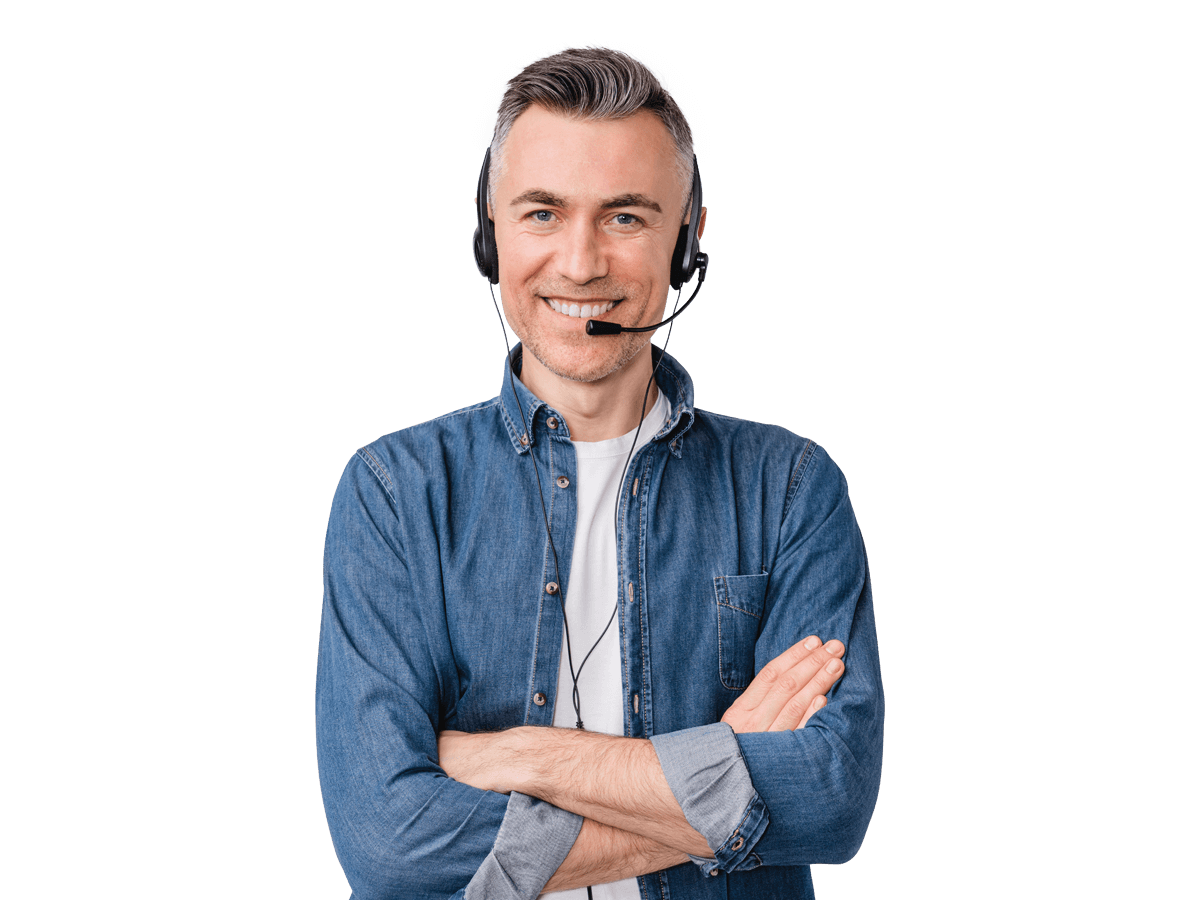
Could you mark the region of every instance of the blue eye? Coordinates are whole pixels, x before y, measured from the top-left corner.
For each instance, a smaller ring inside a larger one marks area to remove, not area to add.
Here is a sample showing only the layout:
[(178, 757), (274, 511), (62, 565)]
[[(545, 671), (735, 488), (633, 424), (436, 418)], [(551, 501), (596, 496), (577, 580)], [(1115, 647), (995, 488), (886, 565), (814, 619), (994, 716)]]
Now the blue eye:
[(637, 224), (638, 218), (632, 214), (621, 213), (614, 217), (618, 225), (628, 225)]
[(539, 210), (532, 213), (534, 220), (543, 223), (548, 223), (553, 221), (553, 213), (548, 210)]

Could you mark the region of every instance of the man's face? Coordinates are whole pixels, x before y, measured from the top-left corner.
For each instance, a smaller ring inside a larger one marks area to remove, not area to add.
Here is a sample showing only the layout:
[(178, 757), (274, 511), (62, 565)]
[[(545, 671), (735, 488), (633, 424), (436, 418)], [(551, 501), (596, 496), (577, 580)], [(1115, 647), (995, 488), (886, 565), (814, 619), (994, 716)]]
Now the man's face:
[(589, 337), (585, 332), (586, 318), (599, 318), (635, 327), (661, 321), (669, 288), (670, 263), (680, 224), (684, 196), (676, 166), (676, 151), (666, 128), (654, 114), (644, 110), (627, 119), (600, 121), (574, 120), (533, 104), (517, 118), (503, 147), (503, 169), (494, 186), (494, 217), (502, 297), (506, 316), (527, 350), (555, 375), (575, 381), (595, 382), (623, 367), (649, 342), (650, 333)]

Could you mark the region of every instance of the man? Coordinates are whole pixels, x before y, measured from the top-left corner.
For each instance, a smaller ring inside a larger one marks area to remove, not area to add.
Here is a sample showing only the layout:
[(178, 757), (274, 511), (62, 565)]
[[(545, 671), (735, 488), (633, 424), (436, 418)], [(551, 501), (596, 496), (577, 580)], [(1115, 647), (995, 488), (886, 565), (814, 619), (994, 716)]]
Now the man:
[(661, 322), (672, 279), (682, 284), (704, 222), (689, 128), (674, 102), (642, 64), (610, 50), (575, 50), (534, 63), (508, 85), (481, 184), (480, 269), (498, 280), (506, 316), (521, 340), (507, 361), (499, 397), (381, 439), (353, 456), (335, 496), (328, 535), (317, 705), (322, 788), (336, 849), (357, 898), (529, 898), (557, 890), (609, 898), (810, 897), (812, 863), (845, 861), (857, 851), (873, 809), (880, 773), (883, 703), (865, 553), (841, 474), (819, 446), (779, 429), (696, 410), (687, 373), (642, 333), (588, 334), (587, 318), (639, 328)]

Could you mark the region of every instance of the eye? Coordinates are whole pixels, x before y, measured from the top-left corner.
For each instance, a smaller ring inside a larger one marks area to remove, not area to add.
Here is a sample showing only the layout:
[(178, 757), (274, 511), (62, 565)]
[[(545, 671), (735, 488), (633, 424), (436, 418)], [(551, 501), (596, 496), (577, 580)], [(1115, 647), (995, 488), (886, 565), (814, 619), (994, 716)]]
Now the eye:
[(615, 224), (626, 226), (634, 225), (640, 222), (639, 218), (635, 215), (627, 213), (618, 213), (614, 218)]
[(530, 218), (534, 221), (543, 224), (553, 223), (554, 219), (554, 213), (549, 210), (543, 210), (537, 210), (529, 214)]

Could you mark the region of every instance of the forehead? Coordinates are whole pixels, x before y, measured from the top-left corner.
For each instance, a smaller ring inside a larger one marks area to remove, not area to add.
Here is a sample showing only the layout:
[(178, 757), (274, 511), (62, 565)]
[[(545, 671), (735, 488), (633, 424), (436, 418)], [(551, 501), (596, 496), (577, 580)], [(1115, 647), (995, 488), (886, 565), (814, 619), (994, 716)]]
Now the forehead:
[(581, 201), (639, 192), (654, 197), (665, 209), (682, 203), (675, 147), (665, 126), (657, 116), (644, 109), (625, 119), (589, 120), (568, 117), (533, 104), (516, 119), (503, 146), (503, 166), (496, 188), (497, 194), (511, 197), (532, 189), (542, 189)]

